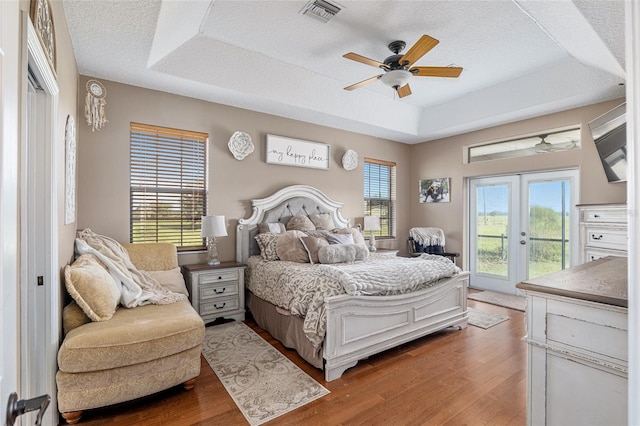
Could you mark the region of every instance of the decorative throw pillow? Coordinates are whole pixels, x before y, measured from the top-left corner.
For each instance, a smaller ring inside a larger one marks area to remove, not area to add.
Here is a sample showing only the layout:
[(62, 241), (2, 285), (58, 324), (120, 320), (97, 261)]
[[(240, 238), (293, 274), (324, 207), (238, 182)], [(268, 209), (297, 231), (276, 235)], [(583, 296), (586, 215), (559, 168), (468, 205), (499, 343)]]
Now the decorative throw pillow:
[(283, 234), (266, 233), (255, 235), (255, 239), (257, 242), (264, 260), (272, 261), (279, 260), (276, 249), (277, 239)]
[(366, 260), (368, 258), (369, 252), (365, 245), (357, 244), (335, 244), (319, 248), (318, 257), (320, 263), (327, 264), (343, 263)]
[(332, 230), (333, 233), (342, 234), (351, 234), (353, 238), (355, 244), (362, 244), (367, 245), (366, 242), (365, 238), (361, 232), (356, 228), (352, 227), (348, 227), (346, 228), (337, 228)]
[(328, 233), (325, 237), (329, 243), (330, 244), (355, 244), (354, 237), (350, 234)]
[(303, 237), (306, 235), (301, 231), (291, 230), (286, 232), (277, 240), (276, 249), (277, 254), (280, 260), (301, 263), (309, 263), (309, 257), (299, 237)]
[(300, 239), (308, 255), (309, 260), (311, 264), (319, 263), (318, 252), (320, 248), (329, 245), (328, 241), (322, 237), (308, 236), (304, 236), (299, 238)]
[(302, 231), (315, 230), (316, 228), (312, 221), (306, 216), (293, 216), (288, 222), (286, 226), (286, 230), (298, 230)]
[(334, 226), (333, 219), (329, 213), (323, 213), (319, 214), (309, 214), (309, 218), (314, 225), (316, 229), (321, 230), (331, 230)]
[(258, 224), (258, 229), (259, 233), (273, 233), (277, 234), (286, 232), (286, 228), (284, 224), (279, 222), (274, 222), (270, 223), (265, 222)]
[(89, 318), (93, 321), (105, 321), (111, 319), (117, 308), (121, 295), (121, 291), (117, 284), (101, 262), (94, 256), (90, 254), (83, 254), (73, 264), (65, 266), (65, 284), (68, 292)]
[(153, 278), (160, 283), (161, 286), (166, 290), (171, 291), (175, 293), (180, 293), (189, 296), (182, 273), (180, 267), (176, 267), (176, 268), (168, 270), (162, 271), (142, 271), (149, 274)]

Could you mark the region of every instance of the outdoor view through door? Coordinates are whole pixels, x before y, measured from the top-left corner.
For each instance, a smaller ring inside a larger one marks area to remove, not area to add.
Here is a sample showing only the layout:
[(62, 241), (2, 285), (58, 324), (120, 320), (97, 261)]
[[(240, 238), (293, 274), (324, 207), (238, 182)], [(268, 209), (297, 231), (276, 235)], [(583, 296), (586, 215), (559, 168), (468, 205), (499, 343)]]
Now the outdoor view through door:
[(470, 181), (470, 258), (471, 286), (508, 293), (516, 293), (515, 284), (523, 280), (544, 275), (564, 269), (577, 262), (577, 211), (575, 207), (577, 200), (577, 170), (537, 173), (474, 179)]

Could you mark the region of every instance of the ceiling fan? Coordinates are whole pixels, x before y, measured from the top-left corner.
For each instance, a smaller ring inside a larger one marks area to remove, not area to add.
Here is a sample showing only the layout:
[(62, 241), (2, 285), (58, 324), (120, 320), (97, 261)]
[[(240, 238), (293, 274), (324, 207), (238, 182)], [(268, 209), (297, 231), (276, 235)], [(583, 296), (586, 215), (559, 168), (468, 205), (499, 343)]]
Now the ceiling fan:
[(461, 73), (464, 68), (458, 67), (431, 67), (423, 66), (411, 67), (415, 62), (436, 46), (440, 41), (427, 35), (423, 35), (406, 53), (400, 54), (407, 44), (403, 41), (399, 40), (391, 42), (388, 47), (394, 54), (388, 57), (382, 62), (373, 60), (352, 52), (342, 55), (346, 58), (382, 69), (385, 73), (367, 79), (344, 88), (346, 90), (350, 91), (379, 80), (384, 84), (396, 90), (400, 98), (408, 96), (412, 93), (408, 83), (413, 76), (436, 77), (448, 77), (457, 78)]
[(550, 135), (544, 134), (539, 136), (541, 141), (534, 145), (535, 153), (543, 153), (548, 152), (569, 150), (576, 147), (576, 141), (571, 141), (567, 143), (560, 143), (552, 144), (544, 140)]

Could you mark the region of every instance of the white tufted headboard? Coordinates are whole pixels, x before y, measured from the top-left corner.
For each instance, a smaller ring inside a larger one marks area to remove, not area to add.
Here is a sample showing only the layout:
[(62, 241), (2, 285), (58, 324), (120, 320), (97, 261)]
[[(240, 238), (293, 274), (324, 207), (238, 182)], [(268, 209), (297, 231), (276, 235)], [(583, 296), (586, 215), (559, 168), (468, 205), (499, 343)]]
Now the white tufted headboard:
[(291, 217), (299, 215), (307, 216), (314, 213), (330, 213), (336, 228), (343, 228), (349, 226), (349, 221), (342, 216), (340, 209), (343, 204), (332, 200), (319, 190), (308, 185), (294, 185), (281, 189), (270, 196), (265, 198), (252, 200), (252, 215), (245, 219), (239, 219), (236, 232), (236, 260), (241, 263), (246, 263), (249, 256), (260, 253), (254, 238), (257, 233), (257, 224), (264, 222), (281, 222), (286, 224)]

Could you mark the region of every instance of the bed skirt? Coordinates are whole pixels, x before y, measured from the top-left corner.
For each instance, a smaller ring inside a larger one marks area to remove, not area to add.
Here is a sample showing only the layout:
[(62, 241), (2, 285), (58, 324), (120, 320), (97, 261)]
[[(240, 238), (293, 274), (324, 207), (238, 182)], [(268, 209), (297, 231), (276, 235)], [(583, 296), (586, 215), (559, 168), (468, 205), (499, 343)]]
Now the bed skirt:
[(285, 347), (296, 350), (301, 357), (310, 364), (319, 369), (323, 369), (323, 356), (322, 351), (316, 351), (305, 335), (303, 329), (304, 319), (298, 316), (281, 314), (274, 305), (256, 296), (247, 289), (246, 296), (246, 303), (257, 325), (283, 344)]

